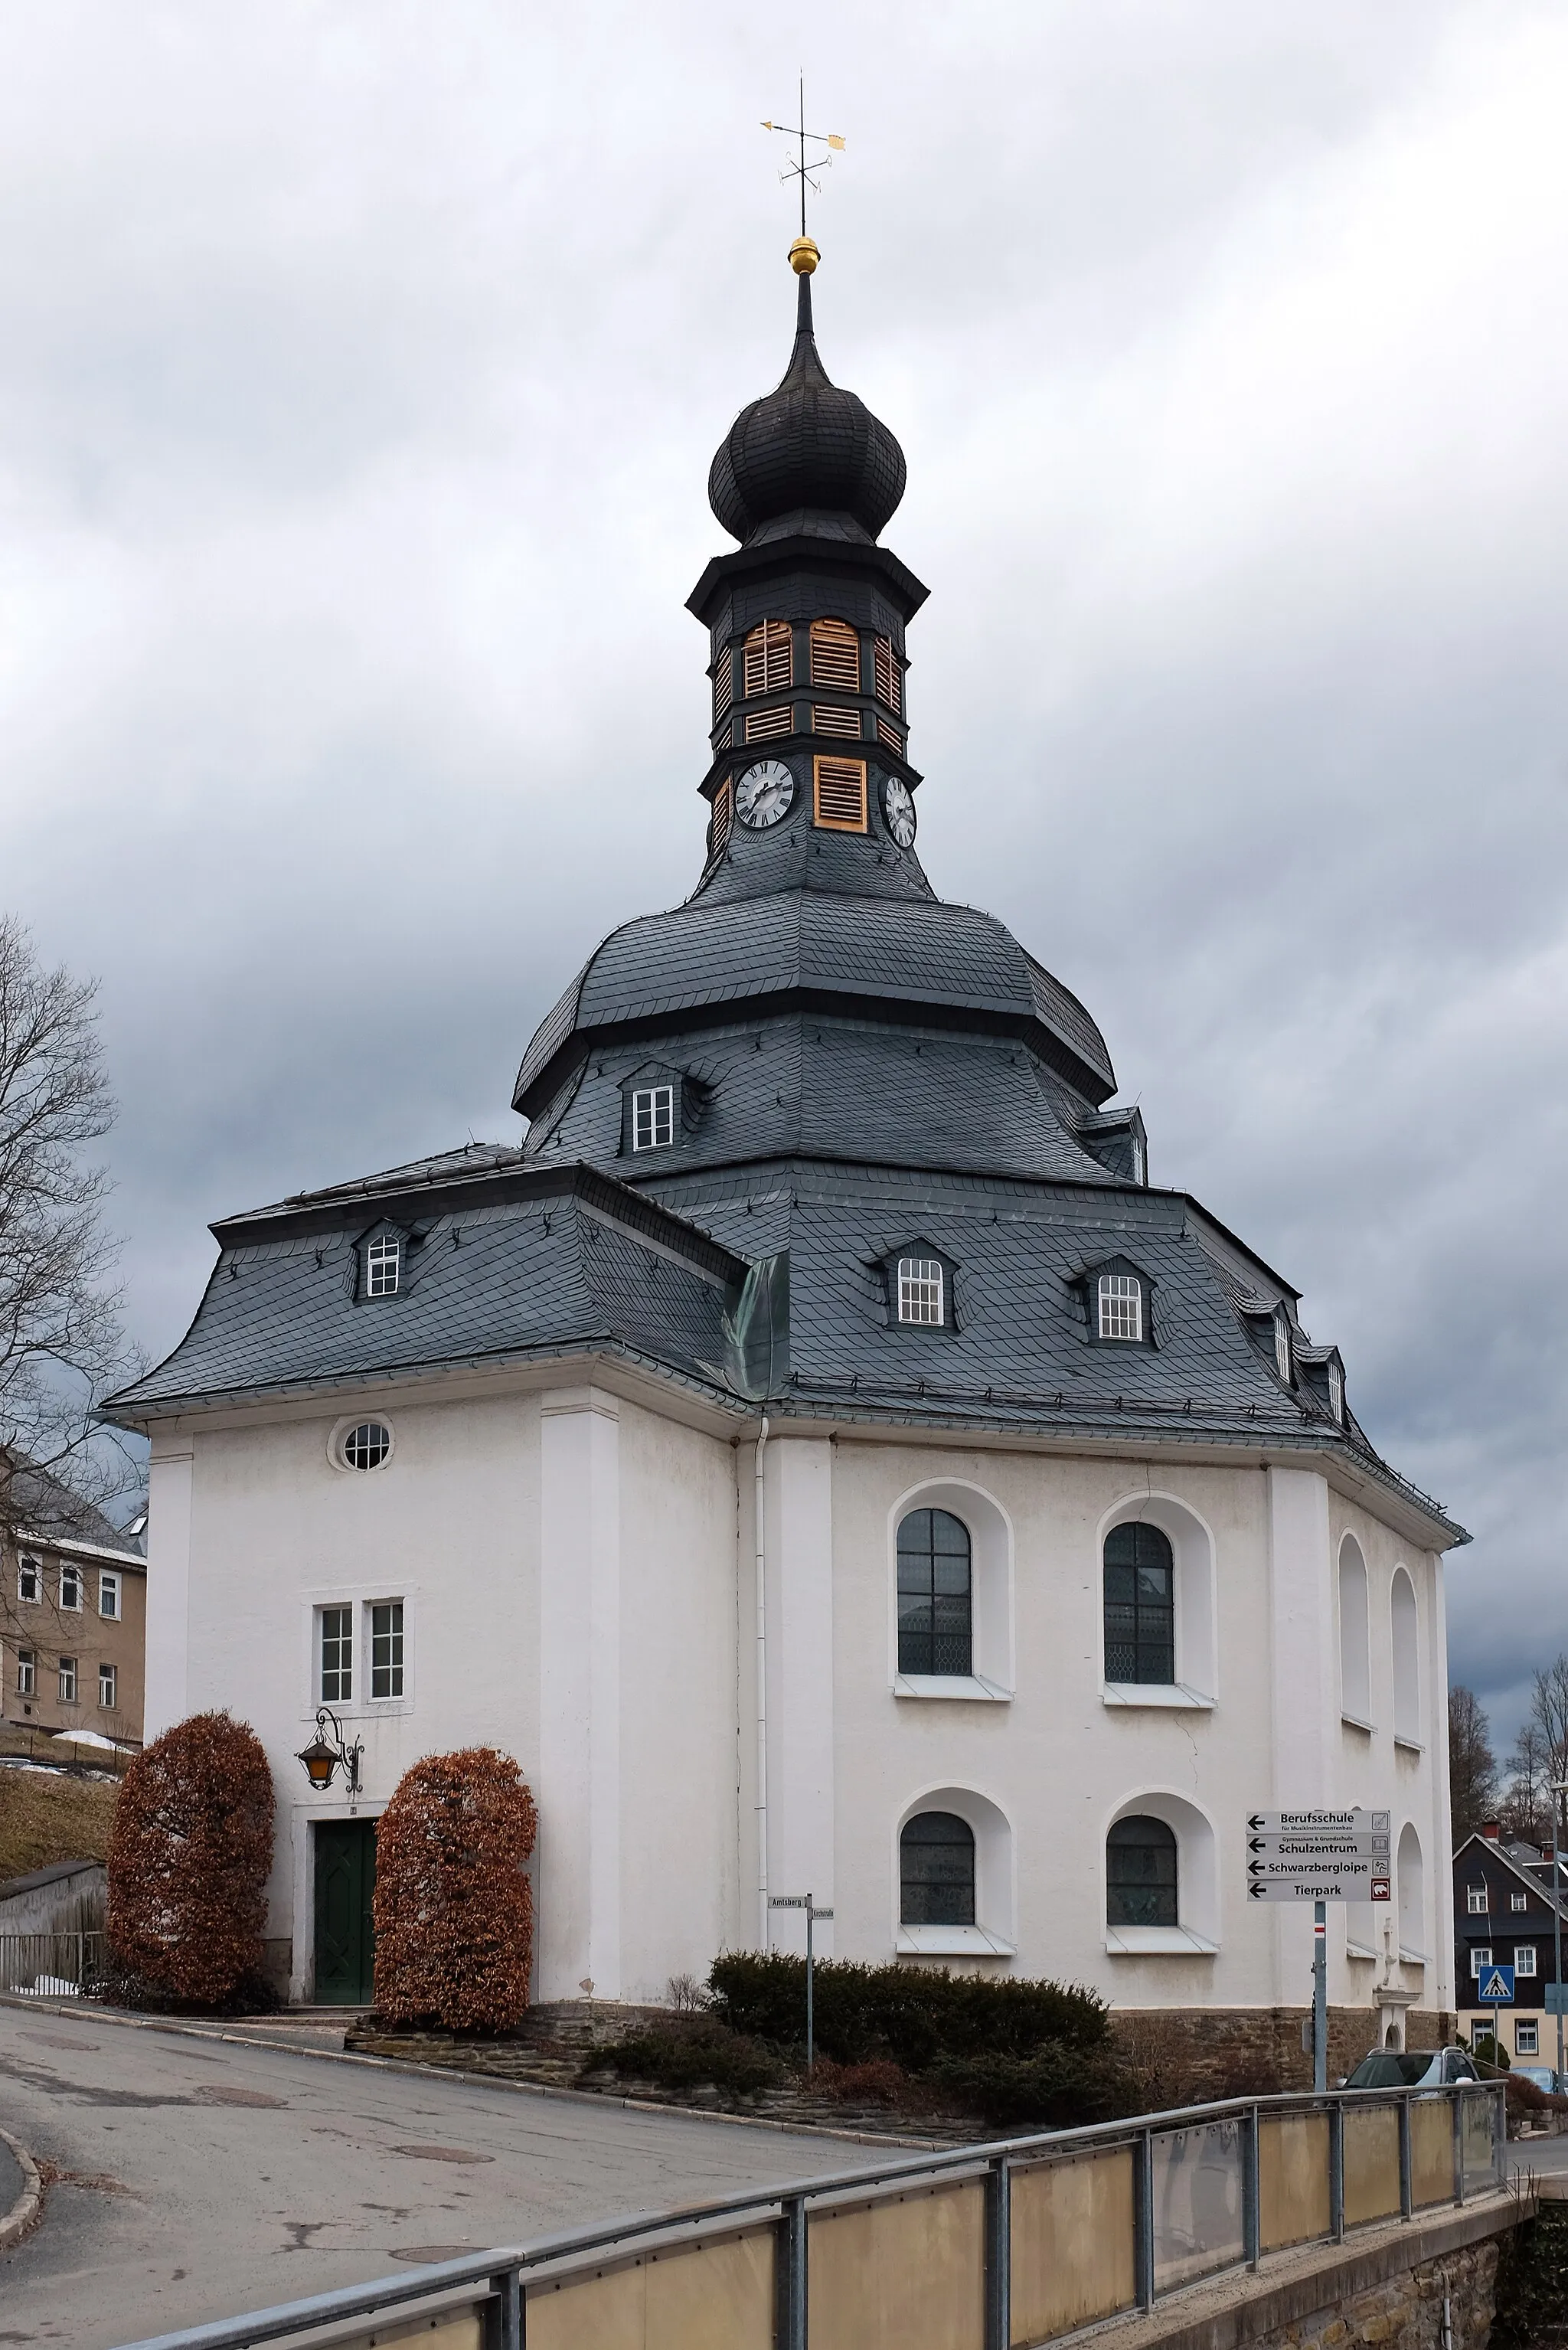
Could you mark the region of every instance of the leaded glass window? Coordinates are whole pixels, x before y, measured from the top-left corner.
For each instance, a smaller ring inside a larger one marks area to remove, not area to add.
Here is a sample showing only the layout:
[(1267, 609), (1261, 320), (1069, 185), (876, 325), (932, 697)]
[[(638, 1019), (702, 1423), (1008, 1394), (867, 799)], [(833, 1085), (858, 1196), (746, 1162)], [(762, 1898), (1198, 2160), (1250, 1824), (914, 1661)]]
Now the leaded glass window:
[(1106, 1850), (1107, 1888), (1107, 1923), (1111, 1926), (1177, 1927), (1178, 1921), (1178, 1847), (1174, 1832), (1162, 1821), (1145, 1814), (1117, 1820), (1108, 1834)]
[(966, 1822), (951, 1813), (929, 1812), (915, 1815), (905, 1826), (900, 1838), (901, 1920), (906, 1925), (972, 1925), (975, 1921), (975, 1846), (973, 1832)]
[(1106, 1537), (1104, 1555), (1105, 1679), (1115, 1684), (1173, 1684), (1175, 1679), (1174, 1635), (1174, 1557), (1169, 1541), (1159, 1528), (1145, 1522), (1117, 1525)]
[(913, 1512), (900, 1523), (898, 1538), (898, 1671), (903, 1674), (969, 1677), (972, 1670), (971, 1556), (970, 1533), (961, 1520), (944, 1510), (927, 1509)]

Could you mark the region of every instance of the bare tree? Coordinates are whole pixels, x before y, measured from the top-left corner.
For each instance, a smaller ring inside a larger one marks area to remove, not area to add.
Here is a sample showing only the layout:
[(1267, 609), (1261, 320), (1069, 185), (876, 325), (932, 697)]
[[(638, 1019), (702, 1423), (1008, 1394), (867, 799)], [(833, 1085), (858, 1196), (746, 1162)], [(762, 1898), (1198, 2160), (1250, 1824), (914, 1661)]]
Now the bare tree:
[(109, 1131), (115, 1111), (104, 1072), (95, 1007), (96, 984), (43, 966), (23, 925), (0, 919), (0, 1544), (47, 1508), (57, 1513), (74, 1498), (92, 1507), (140, 1482), (140, 1468), (96, 1419), (101, 1397), (137, 1367), (123, 1337), (112, 1274), (114, 1243), (102, 1223), (108, 1176), (81, 1154)]
[(1551, 1797), (1546, 1789), (1552, 1775), (1548, 1742), (1534, 1721), (1528, 1719), (1521, 1728), (1513, 1750), (1506, 1759), (1507, 1787), (1499, 1809), (1500, 1822), (1509, 1836), (1542, 1847), (1551, 1842)]
[(1497, 1798), (1498, 1774), (1487, 1715), (1471, 1690), (1456, 1684), (1449, 1691), (1449, 1732), (1452, 1833), (1455, 1848), (1492, 1816)]

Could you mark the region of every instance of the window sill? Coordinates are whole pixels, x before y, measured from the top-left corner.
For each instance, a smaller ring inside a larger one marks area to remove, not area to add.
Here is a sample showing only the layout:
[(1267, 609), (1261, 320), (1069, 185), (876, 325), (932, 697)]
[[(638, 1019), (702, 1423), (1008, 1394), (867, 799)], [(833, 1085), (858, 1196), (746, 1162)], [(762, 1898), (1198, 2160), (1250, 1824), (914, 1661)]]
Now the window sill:
[(979, 1926), (901, 1925), (897, 1931), (896, 1949), (899, 1955), (926, 1955), (941, 1956), (986, 1955), (1010, 1958), (1015, 1955), (1015, 1944)]
[(1394, 1735), (1394, 1745), (1397, 1751), (1418, 1756), (1425, 1752), (1425, 1746), (1422, 1742), (1399, 1733), (1396, 1731)]
[(1342, 1710), (1341, 1717), (1342, 1726), (1353, 1729), (1369, 1736), (1376, 1734), (1376, 1725), (1371, 1721)]
[(1108, 1706), (1213, 1711), (1217, 1700), (1185, 1684), (1119, 1684), (1103, 1683), (1102, 1700)]
[(1215, 1955), (1220, 1945), (1189, 1929), (1126, 1926), (1106, 1929), (1105, 1947), (1113, 1955), (1168, 1954), (1174, 1955)]
[(896, 1698), (924, 1700), (928, 1699), (1005, 1703), (1012, 1701), (1012, 1691), (980, 1676), (900, 1675), (895, 1678), (893, 1691)]
[(1346, 1940), (1345, 1952), (1347, 1959), (1374, 1963), (1377, 1961), (1380, 1954), (1376, 1949)]
[(1427, 1954), (1422, 1951), (1400, 1946), (1397, 1951), (1397, 1956), (1400, 1963), (1424, 1968), (1427, 1963)]

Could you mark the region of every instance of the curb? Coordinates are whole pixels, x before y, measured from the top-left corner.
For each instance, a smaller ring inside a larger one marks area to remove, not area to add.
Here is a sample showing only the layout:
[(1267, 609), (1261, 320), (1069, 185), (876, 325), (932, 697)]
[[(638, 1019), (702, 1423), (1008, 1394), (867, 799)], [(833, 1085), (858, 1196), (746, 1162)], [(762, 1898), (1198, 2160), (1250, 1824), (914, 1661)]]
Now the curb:
[(948, 2152), (960, 2142), (946, 2138), (904, 2137), (743, 2115), (514, 2080), (475, 2070), (418, 2064), (413, 2061), (286, 2043), (262, 2035), (175, 2020), (116, 2011), (88, 2001), (50, 2003), (25, 1995), (0, 1992), (0, 2008), (83, 2022), (89, 2018), (95, 2028), (101, 2024), (252, 2048), (320, 2062), (377, 2069), (426, 2081), (442, 2078), (512, 2094), (573, 2103), (603, 2110), (607, 2107), (865, 2146), (922, 2152)]
[(37, 2167), (26, 2148), (8, 2132), (0, 2127), (0, 2139), (13, 2153), (23, 2174), (22, 2192), (9, 2211), (0, 2218), (0, 2252), (7, 2250), (26, 2233), (39, 2216), (43, 2197), (43, 2185)]

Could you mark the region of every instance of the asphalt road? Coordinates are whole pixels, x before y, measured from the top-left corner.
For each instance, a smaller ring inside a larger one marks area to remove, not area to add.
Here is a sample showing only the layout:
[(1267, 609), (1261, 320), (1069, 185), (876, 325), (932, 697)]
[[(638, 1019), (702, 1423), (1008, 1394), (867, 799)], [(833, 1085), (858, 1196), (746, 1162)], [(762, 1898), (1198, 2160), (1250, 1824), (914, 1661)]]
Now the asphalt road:
[(42, 2224), (0, 2262), (0, 2345), (69, 2344), (72, 2350), (107, 2350), (150, 2335), (395, 2272), (405, 2262), (450, 2258), (558, 2229), (876, 2162), (876, 2150), (843, 2141), (516, 2092), (498, 2085), (330, 2061), (283, 2047), (251, 2049), (131, 2027), (88, 2012), (63, 2017), (0, 2006), (0, 2121), (47, 2168), (48, 2189)]

